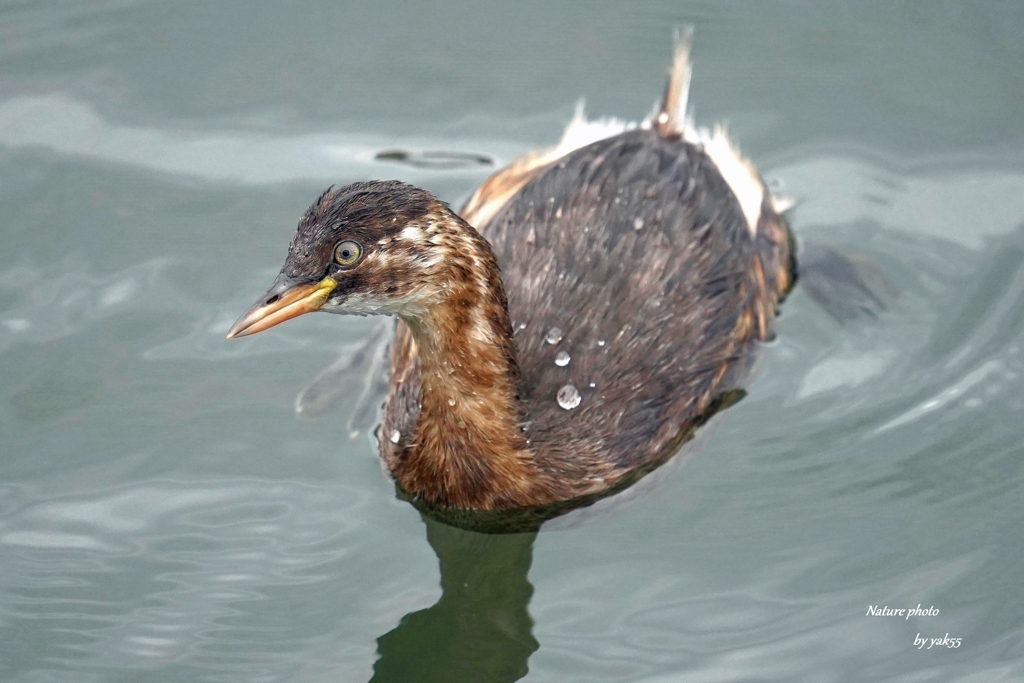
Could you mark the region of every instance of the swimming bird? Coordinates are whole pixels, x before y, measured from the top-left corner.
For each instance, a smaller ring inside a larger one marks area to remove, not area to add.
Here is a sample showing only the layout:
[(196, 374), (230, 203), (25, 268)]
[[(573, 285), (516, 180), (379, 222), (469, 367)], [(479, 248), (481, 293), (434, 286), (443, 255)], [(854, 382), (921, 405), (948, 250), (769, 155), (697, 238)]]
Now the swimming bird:
[(579, 111), (556, 146), (518, 159), (486, 180), (458, 213), (426, 190), (395, 181), (360, 182), (324, 191), (301, 218), (280, 274), (267, 292), (232, 327), (227, 338), (250, 335), (306, 312), (396, 316), (387, 397), (377, 434), (380, 458), (403, 494), (427, 509), (465, 511), (562, 510), (621, 489), (671, 456), (711, 414), (736, 399), (761, 344), (770, 338), (776, 309), (795, 281), (794, 243), (783, 210), (751, 163), (740, 154), (722, 128), (699, 129), (686, 117), (691, 31), (678, 35), (664, 93), (654, 113), (643, 123), (587, 122)]

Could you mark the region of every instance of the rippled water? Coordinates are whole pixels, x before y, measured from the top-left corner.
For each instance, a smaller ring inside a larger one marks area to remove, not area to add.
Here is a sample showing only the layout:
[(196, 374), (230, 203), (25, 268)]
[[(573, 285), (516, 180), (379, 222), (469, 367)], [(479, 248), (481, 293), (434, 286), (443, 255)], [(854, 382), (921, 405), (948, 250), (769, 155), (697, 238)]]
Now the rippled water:
[[(20, 683), (55, 681), (529, 680), (533, 681), (1014, 680), (1024, 677), (1023, 441), (1024, 429), (1024, 11), (1012, 3), (831, 4), (718, 2), (428, 4), (63, 2), (0, 4), (0, 231), (0, 679)], [(532, 536), (484, 537), (428, 523), (392, 493), (366, 433), (375, 384), (321, 419), (295, 419), (294, 397), (340, 354), (354, 354), (373, 321), (310, 315), (250, 339), (224, 342), (226, 328), (272, 280), (300, 212), (328, 183), (397, 176), (458, 202), (489, 172), (474, 162), (441, 168), (374, 158), (380, 150), (457, 151), (504, 160), (556, 138), (580, 95), (595, 114), (642, 117), (659, 91), (672, 24), (697, 24), (693, 104), (701, 123), (723, 117), (766, 175), (802, 200), (793, 220), (798, 234), (870, 256), (901, 286), (904, 295), (876, 321), (840, 326), (799, 290), (789, 299), (750, 393), (701, 437), (698, 453), (601, 514)], [(937, 617), (867, 617), (868, 606), (915, 607), (937, 607)], [(948, 636), (961, 646), (916, 649), (915, 638)]]

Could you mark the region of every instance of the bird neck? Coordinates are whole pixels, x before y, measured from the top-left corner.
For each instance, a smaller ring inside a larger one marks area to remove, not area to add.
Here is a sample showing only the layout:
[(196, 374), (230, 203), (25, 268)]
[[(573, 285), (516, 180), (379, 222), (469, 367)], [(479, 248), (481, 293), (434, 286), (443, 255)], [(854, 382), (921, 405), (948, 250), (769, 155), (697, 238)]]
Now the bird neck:
[(488, 243), (470, 226), (453, 216), (439, 230), (445, 233), (439, 241), (448, 244), (437, 298), (424, 310), (404, 318), (416, 343), (421, 392), (420, 409), (410, 450), (405, 455), (399, 484), (409, 493), (436, 504), (477, 509), (520, 507), (531, 504), (543, 479), (520, 427), (524, 414), (519, 398), (519, 368), (504, 290), (495, 257)]

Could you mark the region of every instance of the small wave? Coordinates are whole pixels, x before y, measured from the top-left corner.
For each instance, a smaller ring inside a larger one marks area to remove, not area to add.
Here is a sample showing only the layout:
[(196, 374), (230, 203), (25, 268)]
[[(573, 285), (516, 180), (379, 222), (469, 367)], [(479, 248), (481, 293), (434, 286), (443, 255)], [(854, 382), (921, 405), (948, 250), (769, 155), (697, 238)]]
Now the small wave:
[[(200, 133), (120, 125), (103, 119), (92, 106), (60, 93), (43, 95), (19, 96), (0, 103), (0, 143), (11, 148), (41, 147), (63, 154), (83, 156), (156, 171), (212, 180), (256, 185), (306, 179), (333, 181), (354, 174), (367, 176), (393, 176), (395, 167), (386, 157), (378, 159), (380, 150), (397, 146), (410, 149), (444, 149), (452, 145), (450, 137), (413, 136), (403, 139), (367, 133), (330, 133), (295, 135), (283, 135), (264, 132), (212, 130)], [(459, 148), (487, 150), (487, 154), (462, 154), (466, 159), (510, 159), (525, 151), (522, 142), (459, 138)], [(480, 163), (406, 166), (406, 174), (413, 178), (441, 172), (478, 174), (488, 166)]]
[[(336, 580), (330, 563), (349, 557), (364, 536), (358, 531), (376, 518), (368, 494), (342, 485), (320, 486), (292, 483), (236, 481), (202, 483), (150, 481), (108, 491), (40, 499), (27, 490), (6, 490), (4, 500), (11, 503), (0, 516), (0, 619), (7, 624), (59, 623), (65, 635), (70, 633), (89, 666), (138, 667), (157, 666), (184, 656), (200, 659), (233, 642), (268, 637), (271, 627), (246, 623), (245, 614), (271, 595), (297, 585)], [(127, 585), (122, 576), (138, 564), (148, 565), (141, 585)]]

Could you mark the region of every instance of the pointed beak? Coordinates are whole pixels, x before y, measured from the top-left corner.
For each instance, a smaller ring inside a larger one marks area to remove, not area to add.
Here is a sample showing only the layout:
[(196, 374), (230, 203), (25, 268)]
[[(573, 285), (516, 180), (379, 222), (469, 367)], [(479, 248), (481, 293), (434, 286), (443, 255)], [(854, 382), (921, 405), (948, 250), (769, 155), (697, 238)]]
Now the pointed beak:
[(338, 283), (329, 276), (316, 283), (304, 283), (281, 273), (263, 297), (237, 320), (226, 335), (227, 339), (251, 335), (303, 314), (319, 310)]

